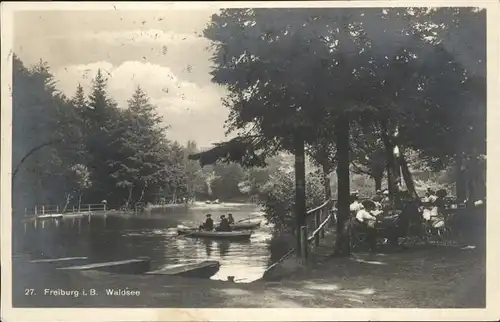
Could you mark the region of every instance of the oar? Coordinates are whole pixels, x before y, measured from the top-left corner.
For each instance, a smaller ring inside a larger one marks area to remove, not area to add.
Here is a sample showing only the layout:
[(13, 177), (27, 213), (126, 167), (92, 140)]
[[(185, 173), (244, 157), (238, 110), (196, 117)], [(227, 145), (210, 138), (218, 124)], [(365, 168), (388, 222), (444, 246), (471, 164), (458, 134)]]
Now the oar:
[(261, 217), (265, 216), (262, 214), (261, 215), (257, 215), (249, 217), (236, 221), (235, 223), (243, 222), (244, 221), (248, 221), (248, 220), (260, 217)]
[(198, 230), (194, 229), (191, 233), (183, 234), (179, 234), (178, 232), (178, 235), (172, 236), (171, 237), (172, 239), (180, 237), (187, 237), (192, 235), (199, 231), (199, 228)]

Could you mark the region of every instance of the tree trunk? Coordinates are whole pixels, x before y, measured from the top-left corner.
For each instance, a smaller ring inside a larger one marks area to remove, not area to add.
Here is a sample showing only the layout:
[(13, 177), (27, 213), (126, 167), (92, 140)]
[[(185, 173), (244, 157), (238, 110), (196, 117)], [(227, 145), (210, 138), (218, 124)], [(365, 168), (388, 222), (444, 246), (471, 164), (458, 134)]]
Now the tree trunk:
[(78, 207), (78, 212), (82, 211), (81, 210), (81, 204), (83, 193), (81, 193), (79, 194)]
[(467, 197), (467, 193), (466, 174), (464, 170), (464, 162), (463, 157), (461, 154), (457, 154), (455, 158), (456, 176), (456, 190), (457, 202), (460, 203), (464, 201)]
[(66, 199), (65, 204), (63, 208), (62, 213), (65, 213), (71, 199), (71, 194), (69, 193), (66, 194)]
[(128, 192), (128, 198), (126, 202), (125, 207), (127, 209), (129, 209), (129, 207), (132, 197), (133, 187), (130, 187), (128, 188), (129, 192), (128, 190), (129, 194)]
[(141, 202), (143, 199), (145, 192), (145, 187), (143, 187), (141, 191), (141, 194), (139, 199), (138, 202)]
[(395, 176), (394, 172), (395, 164), (394, 160), (393, 147), (387, 134), (387, 130), (383, 128), (382, 139), (384, 144), (386, 157), (387, 158), (386, 167), (387, 175), (388, 189), (391, 197), (394, 196), (395, 188), (394, 184)]
[(393, 205), (399, 204), (399, 197), (398, 193), (397, 184), (400, 180), (400, 176), (398, 176), (399, 170), (399, 165), (395, 157), (394, 153), (394, 149), (396, 146), (391, 140), (388, 127), (385, 121), (381, 121), (382, 133), (382, 140), (384, 144), (387, 160), (387, 175), (388, 187), (391, 199)]
[(466, 169), (467, 173), (466, 178), (467, 178), (466, 183), (467, 181), (467, 199), (471, 201), (471, 204), (473, 204), (476, 198), (476, 192), (474, 180), (476, 175), (477, 174), (476, 169), (477, 168), (475, 160), (471, 157), (470, 156), (468, 161)]
[(373, 175), (373, 178), (375, 182), (375, 189), (376, 191), (380, 191), (382, 188), (382, 182), (383, 176), (377, 175)]
[(401, 170), (405, 184), (408, 190), (408, 191), (411, 195), (416, 201), (420, 202), (420, 198), (416, 190), (414, 182), (406, 160), (404, 156), (404, 155), (403, 151), (400, 151), (400, 158)]
[(337, 149), (336, 155), (337, 163), (338, 191), (337, 195), (338, 199), (337, 208), (338, 208), (336, 232), (337, 232), (334, 254), (336, 256), (349, 256), (350, 254), (349, 230), (350, 198), (350, 187), (349, 166), (350, 162), (349, 157), (350, 148), (349, 143), (349, 120), (346, 114), (340, 117), (339, 117), (335, 126), (335, 137)]
[(323, 169), (324, 190), (325, 192), (325, 200), (326, 200), (330, 199), (332, 194), (331, 191), (330, 178), (329, 176), (330, 172), (330, 168), (325, 162), (322, 167)]
[(294, 137), (295, 169), (295, 207), (296, 229), (296, 248), (297, 254), (301, 255), (300, 227), (305, 225), (306, 205), (305, 182), (305, 164), (304, 141), (302, 136), (299, 130), (295, 130)]
[[(401, 164), (400, 157), (402, 154), (402, 152), (397, 144), (393, 144), (393, 150), (392, 148), (393, 154), (394, 170), (394, 186), (396, 194), (398, 190), (397, 188), (402, 185), (401, 184), (402, 180), (401, 179)], [(399, 152), (399, 157), (396, 153), (396, 148), (397, 148)]]

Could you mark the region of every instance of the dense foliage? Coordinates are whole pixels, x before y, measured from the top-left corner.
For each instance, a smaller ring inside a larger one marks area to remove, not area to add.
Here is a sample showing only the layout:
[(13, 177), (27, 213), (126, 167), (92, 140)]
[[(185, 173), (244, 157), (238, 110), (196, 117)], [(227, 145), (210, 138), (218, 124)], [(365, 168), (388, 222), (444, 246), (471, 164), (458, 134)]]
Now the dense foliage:
[[(168, 128), (140, 86), (132, 93), (127, 106), (120, 106), (108, 95), (106, 78), (100, 70), (95, 76), (90, 93), (85, 93), (83, 87), (78, 84), (73, 97), (69, 98), (60, 93), (47, 65), (43, 62), (29, 68), (24, 66), (18, 58), (14, 56), (13, 92), (13, 208), (19, 210), (37, 205), (59, 205), (61, 209), (85, 203), (100, 203), (105, 199), (111, 208), (123, 207), (128, 208), (139, 202), (151, 203), (178, 202), (182, 199), (197, 199), (246, 200), (257, 192), (255, 186), (268, 180), (266, 169), (256, 170), (245, 170), (238, 163), (228, 164), (223, 163), (201, 167), (197, 161), (189, 160), (188, 155), (199, 152), (195, 141), (188, 141), (185, 147), (167, 138)], [(238, 189), (248, 181), (255, 187), (247, 191)]]
[[(350, 168), (371, 175), (379, 188), (385, 171), (389, 190), (394, 194), (402, 176), (408, 189), (417, 197), (407, 159), (408, 152), (416, 151), (428, 165), (435, 169), (443, 169), (453, 163), (465, 163), (469, 178), (475, 178), (477, 162), (485, 152), (485, 52), (486, 44), (485, 11), (473, 8), (370, 8), (292, 9), (244, 8), (240, 9), (225, 9), (213, 16), (204, 34), (215, 44), (213, 81), (227, 87), (230, 92), (226, 104), (230, 111), (228, 122), (229, 131), (238, 132), (245, 148), (235, 145), (236, 139), (222, 151), (211, 151), (211, 160), (218, 160), (216, 153), (235, 156), (230, 150), (248, 151), (260, 150), (264, 155), (279, 150), (293, 152), (297, 146), (293, 144), (299, 136), (310, 155), (322, 169), (325, 178), (336, 167), (339, 210), (337, 252), (347, 254), (345, 222), (349, 212)], [(256, 138), (252, 150), (245, 139)], [(469, 184), (468, 195), (473, 198), (475, 189)], [(475, 43), (472, 49), (467, 44)]]

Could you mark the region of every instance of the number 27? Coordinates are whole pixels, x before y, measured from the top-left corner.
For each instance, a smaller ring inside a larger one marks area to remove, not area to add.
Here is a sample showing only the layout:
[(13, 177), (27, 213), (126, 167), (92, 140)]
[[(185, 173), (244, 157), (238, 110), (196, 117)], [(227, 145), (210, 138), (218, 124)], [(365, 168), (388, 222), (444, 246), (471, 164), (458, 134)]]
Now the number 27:
[(35, 292), (34, 289), (25, 289), (25, 295), (28, 296), (34, 295)]

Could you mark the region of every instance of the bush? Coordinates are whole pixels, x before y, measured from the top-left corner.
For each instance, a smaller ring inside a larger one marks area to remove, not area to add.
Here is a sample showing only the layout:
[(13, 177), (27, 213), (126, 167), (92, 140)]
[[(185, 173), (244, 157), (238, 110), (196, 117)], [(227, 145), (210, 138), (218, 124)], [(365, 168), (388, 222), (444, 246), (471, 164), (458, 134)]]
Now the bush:
[[(295, 224), (294, 210), (295, 200), (295, 179), (294, 172), (281, 169), (271, 174), (270, 179), (266, 185), (259, 191), (259, 203), (263, 208), (267, 220), (274, 225), (276, 230), (290, 232), (294, 230)], [(324, 189), (321, 175), (316, 172), (311, 172), (306, 175), (306, 208), (311, 209), (321, 204), (324, 200)]]

